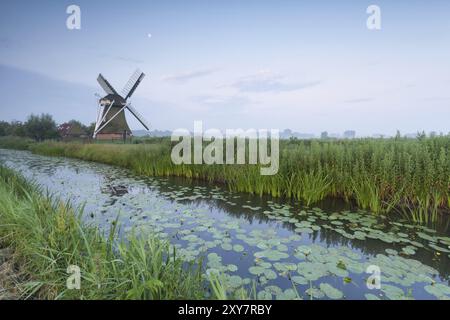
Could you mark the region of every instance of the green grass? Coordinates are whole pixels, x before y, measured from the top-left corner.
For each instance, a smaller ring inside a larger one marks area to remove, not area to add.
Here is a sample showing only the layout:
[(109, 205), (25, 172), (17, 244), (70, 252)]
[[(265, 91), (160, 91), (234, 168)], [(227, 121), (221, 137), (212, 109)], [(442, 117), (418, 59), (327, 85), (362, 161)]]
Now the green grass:
[(280, 168), (278, 174), (273, 176), (261, 176), (258, 165), (174, 165), (170, 160), (171, 143), (168, 138), (137, 140), (132, 144), (88, 144), (47, 142), (29, 145), (29, 149), (38, 154), (70, 157), (116, 165), (131, 169), (138, 174), (150, 176), (180, 176), (205, 180), (214, 183), (224, 183), (231, 191), (246, 192), (258, 195), (267, 194), (276, 197), (293, 198), (308, 206), (327, 197), (338, 197), (357, 204), (360, 208), (379, 213), (390, 212), (394, 210), (403, 212), (416, 221), (435, 219), (437, 215), (450, 212), (450, 136), (429, 138), (411, 139), (400, 138), (386, 139), (331, 140), (282, 140), (280, 144)]
[[(10, 247), (14, 251), (13, 259), (21, 278), (14, 291), (19, 292), (21, 298), (66, 299), (200, 299), (205, 297), (205, 290), (209, 290), (197, 264), (187, 268), (170, 250), (167, 243), (151, 237), (144, 239), (131, 237), (126, 243), (117, 239), (114, 227), (109, 236), (105, 236), (96, 228), (84, 225), (81, 221), (80, 214), (68, 204), (40, 193), (35, 186), (29, 183), (9, 169), (0, 166), (0, 240), (3, 246)], [(71, 264), (81, 268), (81, 290), (68, 290), (66, 284), (68, 276), (67, 269)]]
[(9, 149), (24, 150), (28, 150), (30, 146), (34, 143), (34, 140), (27, 138), (12, 136), (4, 136), (0, 137), (0, 147), (3, 148)]

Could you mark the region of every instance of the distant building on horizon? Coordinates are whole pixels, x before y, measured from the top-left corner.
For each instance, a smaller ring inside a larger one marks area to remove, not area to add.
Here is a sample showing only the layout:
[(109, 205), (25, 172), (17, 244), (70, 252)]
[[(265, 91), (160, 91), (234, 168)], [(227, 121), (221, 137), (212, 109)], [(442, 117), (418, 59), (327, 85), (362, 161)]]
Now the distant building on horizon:
[(286, 129), (281, 132), (280, 133), (280, 138), (283, 139), (297, 138), (298, 139), (311, 139), (315, 138), (315, 135), (310, 133), (303, 133), (295, 132), (290, 129)]
[(345, 139), (354, 139), (356, 136), (356, 132), (353, 130), (348, 130), (344, 132), (344, 135), (343, 135)]
[(328, 136), (328, 138), (337, 139), (341, 138), (341, 135), (338, 133), (329, 133)]

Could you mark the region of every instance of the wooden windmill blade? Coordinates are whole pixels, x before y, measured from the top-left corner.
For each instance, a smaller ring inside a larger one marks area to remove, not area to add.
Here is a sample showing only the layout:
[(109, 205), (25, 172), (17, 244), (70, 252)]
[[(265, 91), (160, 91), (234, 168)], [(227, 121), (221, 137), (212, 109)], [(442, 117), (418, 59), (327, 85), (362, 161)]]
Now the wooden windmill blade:
[(116, 91), (108, 81), (104, 78), (102, 74), (99, 74), (97, 81), (103, 89), (107, 94), (112, 94), (116, 95), (118, 94)]
[(149, 124), (141, 114), (130, 104), (129, 103), (126, 107), (130, 112), (144, 127), (148, 132), (150, 126)]
[(130, 78), (126, 84), (122, 91), (122, 95), (124, 98), (126, 100), (131, 97), (131, 96), (145, 76), (145, 74), (138, 69), (137, 69)]

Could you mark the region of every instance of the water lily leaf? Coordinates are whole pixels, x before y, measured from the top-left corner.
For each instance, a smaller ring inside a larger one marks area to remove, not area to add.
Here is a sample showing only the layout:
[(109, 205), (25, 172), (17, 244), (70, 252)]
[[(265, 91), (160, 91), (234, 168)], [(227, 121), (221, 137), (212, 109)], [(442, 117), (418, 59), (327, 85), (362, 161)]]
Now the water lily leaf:
[(423, 239), (426, 240), (433, 242), (436, 242), (436, 239), (433, 237), (426, 234), (422, 232), (417, 232), (417, 236), (418, 236)]
[(343, 278), (348, 276), (349, 274), (347, 270), (340, 267), (333, 262), (332, 262), (325, 264), (328, 266), (328, 270), (330, 273)]
[(389, 249), (385, 249), (385, 252), (390, 255), (396, 255), (399, 253), (395, 250), (391, 249), (387, 248)]
[(320, 290), (318, 288), (312, 287), (313, 288), (308, 288), (305, 292), (312, 300), (312, 298), (316, 299), (320, 299), (324, 297), (324, 293)]
[(232, 264), (228, 264), (227, 267), (228, 271), (232, 272), (236, 272), (238, 269), (238, 267), (236, 265)]
[(269, 292), (264, 290), (259, 292), (258, 292), (257, 296), (258, 300), (272, 300), (272, 294)]
[(269, 280), (273, 280), (277, 278), (277, 275), (273, 270), (269, 269), (265, 269), (264, 274), (265, 278)]
[(227, 281), (228, 285), (234, 288), (238, 288), (242, 286), (243, 285), (243, 281), (241, 277), (236, 275), (234, 275), (229, 277), (228, 277)]
[(254, 256), (257, 258), (266, 258), (270, 260), (271, 261), (278, 261), (282, 259), (285, 259), (289, 257), (289, 254), (275, 250), (267, 249), (269, 250), (266, 250), (254, 253)]
[(278, 251), (288, 251), (288, 247), (287, 246), (283, 244), (278, 244), (280, 245), (276, 245), (278, 246), (276, 247)]
[(300, 285), (304, 285), (308, 284), (308, 280), (301, 276), (292, 276), (291, 279), (294, 283)]
[(381, 300), (379, 297), (373, 294), (367, 293), (369, 294), (365, 294), (365, 298), (368, 300)]
[(437, 283), (439, 284), (428, 285), (423, 288), (429, 293), (435, 296), (440, 299), (447, 295), (449, 295), (450, 297), (450, 287)]
[(265, 270), (265, 268), (258, 266), (253, 266), (249, 268), (249, 271), (250, 273), (258, 276), (263, 274)]
[(220, 261), (223, 259), (216, 253), (209, 253), (207, 256), (208, 260), (211, 261)]
[(226, 251), (230, 251), (234, 248), (233, 247), (230, 243), (223, 243), (221, 246), (222, 249)]
[(293, 289), (289, 288), (290, 289), (287, 289), (283, 292), (276, 295), (277, 300), (292, 300), (297, 299), (297, 294)]
[(310, 281), (314, 281), (326, 275), (327, 275), (327, 269), (324, 264), (320, 263), (306, 262), (302, 262), (298, 264), (298, 273), (305, 278)]
[(297, 265), (293, 263), (283, 263), (277, 262), (273, 264), (276, 270), (281, 272), (296, 271), (297, 269)]
[(303, 233), (310, 234), (314, 232), (314, 230), (310, 228), (297, 228), (296, 227), (295, 232), (299, 233)]
[(443, 248), (432, 243), (430, 243), (429, 246), (430, 247), (436, 250), (441, 252), (450, 253), (450, 250), (449, 250), (445, 248)]
[(324, 292), (325, 295), (331, 299), (342, 299), (343, 297), (343, 293), (339, 290), (327, 283), (323, 283), (319, 286), (321, 291)]
[(263, 268), (267, 269), (272, 267), (271, 263), (263, 261), (264, 262), (258, 262), (258, 265)]
[(382, 291), (385, 293), (386, 297), (390, 299), (391, 300), (399, 300), (405, 297), (404, 291), (401, 289), (397, 287), (391, 285), (385, 284), (384, 283), (381, 287), (381, 291)]
[(402, 247), (402, 252), (405, 254), (409, 255), (413, 255), (417, 252), (414, 249), (414, 247), (404, 247), (403, 249)]
[(274, 295), (277, 295), (282, 293), (283, 291), (280, 287), (273, 285), (269, 285), (271, 286), (267, 286), (263, 289), (266, 291)]

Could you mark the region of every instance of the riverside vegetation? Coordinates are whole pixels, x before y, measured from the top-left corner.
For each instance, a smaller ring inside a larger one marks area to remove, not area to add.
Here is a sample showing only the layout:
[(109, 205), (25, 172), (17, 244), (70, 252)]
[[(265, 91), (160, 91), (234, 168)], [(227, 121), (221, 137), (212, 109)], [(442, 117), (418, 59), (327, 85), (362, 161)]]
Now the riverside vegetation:
[[(194, 299), (205, 298), (205, 292), (210, 292), (210, 298), (227, 298), (218, 278), (210, 277), (210, 283), (206, 283), (196, 263), (187, 266), (169, 250), (169, 245), (153, 237), (145, 238), (132, 237), (126, 240), (117, 239), (116, 224), (112, 226), (109, 236), (102, 235), (96, 227), (83, 224), (81, 218), (81, 212), (51, 196), (44, 194), (34, 185), (28, 182), (11, 170), (0, 166), (0, 247), (6, 247), (13, 252), (11, 260), (15, 270), (14, 280), (0, 279), (4, 287), (6, 282), (14, 288), (3, 288), (15, 292), (21, 298), (70, 299)], [(82, 271), (82, 284), (80, 290), (68, 290), (66, 284), (68, 276), (67, 269), (69, 265), (79, 266)]]
[(280, 169), (276, 176), (260, 176), (259, 165), (174, 165), (170, 157), (172, 143), (169, 138), (138, 139), (136, 144), (93, 144), (50, 142), (35, 143), (31, 140), (7, 137), (0, 139), (0, 147), (8, 148), (27, 149), (35, 153), (43, 155), (69, 157), (115, 165), (131, 169), (137, 174), (151, 176), (178, 176), (205, 180), (214, 183), (225, 183), (231, 191), (246, 192), (258, 195), (266, 195), (295, 199), (308, 206), (328, 197), (342, 198), (347, 201), (356, 203), (358, 207), (377, 213), (384, 213), (398, 211), (417, 222), (425, 223), (436, 219), (439, 214), (448, 214), (450, 210), (450, 136), (420, 137), (416, 139), (397, 138), (387, 139), (325, 140), (281, 140), (280, 145)]
[[(449, 299), (450, 260), (449, 215), (444, 215), (432, 226), (412, 222), (397, 215), (374, 214), (365, 210), (358, 210), (337, 200), (320, 202), (317, 207), (307, 207), (292, 201), (228, 191), (225, 187), (177, 177), (145, 177), (116, 166), (67, 158), (43, 156), (21, 151), (0, 149), (0, 162), (38, 184), (42, 189), (84, 209), (83, 222), (97, 226), (103, 235), (108, 235), (111, 224), (120, 226), (118, 233), (121, 238), (131, 239), (135, 234), (144, 239), (150, 236), (169, 242), (172, 249), (185, 264), (201, 264), (205, 279), (218, 276), (220, 288), (213, 283), (217, 297), (230, 296), (246, 297), (246, 292), (261, 299)], [(378, 290), (371, 290), (367, 285), (368, 268), (375, 265), (382, 270), (382, 287)]]

